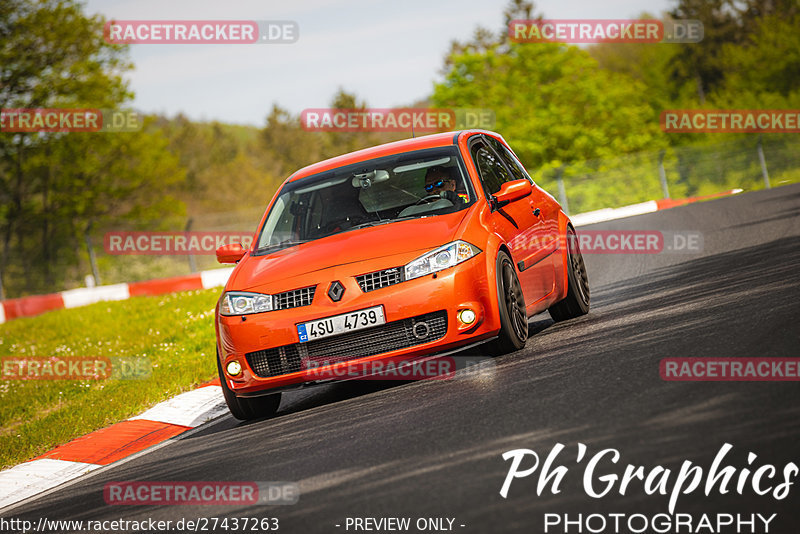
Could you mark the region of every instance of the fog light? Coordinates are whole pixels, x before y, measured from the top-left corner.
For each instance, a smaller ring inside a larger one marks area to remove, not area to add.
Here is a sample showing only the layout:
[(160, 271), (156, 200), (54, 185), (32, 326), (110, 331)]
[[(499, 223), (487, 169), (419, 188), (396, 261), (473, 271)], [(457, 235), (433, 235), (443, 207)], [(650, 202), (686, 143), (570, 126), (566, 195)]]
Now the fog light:
[(466, 325), (472, 324), (476, 319), (476, 315), (474, 311), (470, 309), (465, 309), (458, 312), (458, 317), (461, 322)]
[(242, 370), (241, 364), (235, 360), (227, 363), (227, 373), (231, 376), (236, 376), (240, 374)]

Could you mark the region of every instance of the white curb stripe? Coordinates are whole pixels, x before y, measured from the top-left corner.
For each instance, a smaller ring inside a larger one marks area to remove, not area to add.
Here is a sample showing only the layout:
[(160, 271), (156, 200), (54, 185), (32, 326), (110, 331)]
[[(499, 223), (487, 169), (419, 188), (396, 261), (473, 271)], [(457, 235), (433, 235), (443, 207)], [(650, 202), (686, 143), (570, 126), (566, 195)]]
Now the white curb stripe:
[(201, 271), (201, 282), (204, 289), (223, 286), (227, 283), (228, 279), (234, 268), (230, 267), (231, 268), (225, 268)]
[(650, 213), (658, 211), (658, 206), (656, 201), (648, 201), (643, 203), (632, 205), (614, 209), (610, 208), (606, 208), (590, 212), (582, 213), (569, 217), (575, 226), (586, 225)]
[(131, 420), (142, 419), (190, 427), (195, 427), (228, 412), (220, 386), (206, 386), (182, 394), (160, 403), (140, 415), (131, 418)]
[(63, 291), (61, 293), (65, 308), (71, 308), (78, 307), (102, 301), (111, 301), (126, 300), (130, 298), (129, 288), (127, 282), (118, 284), (88, 288), (80, 288)]
[(0, 472), (0, 508), (4, 507), (39, 493), (101, 467), (102, 465), (51, 459), (40, 459), (21, 464)]

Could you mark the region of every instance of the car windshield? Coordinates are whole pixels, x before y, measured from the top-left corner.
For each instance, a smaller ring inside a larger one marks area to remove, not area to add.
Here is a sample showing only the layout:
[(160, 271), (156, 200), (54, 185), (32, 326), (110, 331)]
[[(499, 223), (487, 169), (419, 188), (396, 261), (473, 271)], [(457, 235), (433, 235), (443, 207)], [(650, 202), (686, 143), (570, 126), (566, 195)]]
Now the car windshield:
[(265, 253), (351, 230), (409, 219), (450, 213), (464, 209), (474, 202), (475, 196), (459, 153), (455, 146), (398, 154), (342, 167), (286, 184), (279, 193), (260, 232), (257, 253)]

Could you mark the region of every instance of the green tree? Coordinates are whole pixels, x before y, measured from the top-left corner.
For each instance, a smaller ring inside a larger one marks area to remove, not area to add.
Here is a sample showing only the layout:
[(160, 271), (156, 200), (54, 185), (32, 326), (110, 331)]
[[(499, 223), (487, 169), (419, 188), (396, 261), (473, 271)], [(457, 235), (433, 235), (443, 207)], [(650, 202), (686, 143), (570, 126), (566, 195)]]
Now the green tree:
[(571, 183), (579, 183), (581, 192), (569, 191), (573, 195), (578, 194), (571, 209), (584, 209), (604, 205), (615, 205), (628, 199), (653, 198), (660, 190), (651, 170), (643, 168), (599, 183), (587, 178), (605, 172), (608, 160), (622, 154), (657, 150), (668, 144), (658, 125), (658, 109), (653, 105), (660, 100), (647, 95), (646, 79), (637, 78), (628, 73), (604, 69), (588, 51), (575, 46), (556, 43), (512, 43), (508, 37), (506, 28), (509, 20), (539, 18), (532, 3), (513, 0), (503, 14), (504, 26), (498, 34), (478, 27), (472, 40), (465, 43), (454, 42), (444, 63), (443, 80), (434, 86), (432, 101), (434, 106), (488, 108), (495, 112), (496, 122), (495, 130), (502, 134), (537, 181), (547, 189), (555, 190), (558, 173)]
[[(25, 284), (14, 289), (30, 292), (75, 283), (86, 270), (80, 250), (87, 235), (94, 237), (94, 243), (102, 243), (102, 229), (123, 224), (140, 225), (147, 221), (159, 221), (171, 214), (180, 213), (184, 207), (170, 194), (186, 175), (178, 160), (167, 148), (167, 142), (163, 134), (152, 127), (153, 119), (148, 119), (141, 131), (120, 133), (74, 133), (52, 137), (28, 155), (24, 172), (26, 179), (32, 184), (31, 217), (21, 220), (17, 244), (21, 253), (16, 257), (25, 274)], [(80, 267), (73, 271), (70, 266)]]
[(276, 175), (284, 179), (297, 170), (307, 165), (323, 159), (324, 149), (324, 140), (319, 132), (309, 132), (302, 128), (299, 117), (293, 115), (288, 111), (275, 104), (266, 119), (266, 123), (262, 131), (262, 141), (272, 163)]
[[(676, 80), (670, 73), (676, 56), (683, 47), (695, 45), (683, 44), (651, 43), (599, 43), (591, 46), (587, 49), (591, 56), (597, 60), (600, 67), (605, 70), (626, 75), (642, 84), (645, 89), (643, 95), (654, 110), (679, 107), (688, 107), (696, 101), (696, 86), (694, 81)], [(645, 12), (639, 15), (638, 19), (654, 19), (653, 15)], [(661, 20), (670, 20), (667, 16)]]
[(796, 9), (794, 14), (775, 14), (763, 16), (751, 22), (752, 31), (740, 45), (729, 43), (723, 46), (721, 63), (726, 71), (726, 78), (722, 88), (728, 101), (733, 93), (775, 94), (791, 99), (792, 95), (797, 96), (800, 89), (800, 25), (800, 9)]
[[(16, 294), (52, 288), (64, 279), (66, 270), (60, 262), (80, 258), (79, 247), (85, 233), (98, 219), (119, 216), (161, 217), (164, 212), (181, 208), (166, 195), (171, 184), (182, 179), (182, 172), (163, 150), (165, 145), (159, 135), (146, 130), (138, 133), (0, 133), (0, 280)], [(104, 19), (98, 16), (89, 17), (83, 14), (81, 5), (73, 0), (6, 0), (0, 8), (0, 108), (117, 108), (132, 96), (121, 75), (130, 67), (124, 46), (106, 43), (103, 38)], [(4, 297), (0, 283), (0, 298)]]
[[(411, 133), (361, 131), (357, 132), (335, 132), (307, 131), (302, 126), (299, 116), (295, 116), (277, 105), (273, 105), (262, 132), (262, 141), (275, 175), (282, 177), (281, 181), (299, 169), (322, 160), (376, 145), (408, 137)], [(329, 107), (335, 109), (366, 109), (369, 105), (354, 94), (339, 88), (332, 98)]]
[(173, 119), (159, 118), (158, 125), (168, 138), (170, 150), (176, 154), (187, 171), (186, 179), (178, 191), (179, 197), (186, 203), (188, 213), (191, 217), (216, 212), (234, 212), (261, 206), (274, 188), (277, 180), (264, 147), (259, 140), (260, 130), (254, 127), (233, 125), (216, 122), (207, 123), (193, 122), (181, 114)]
[[(556, 166), (562, 163), (597, 158), (652, 148), (664, 142), (658, 129), (657, 114), (644, 97), (645, 89), (643, 84), (625, 75), (603, 70), (587, 52), (577, 47), (554, 43), (509, 43), (504, 33), (489, 40), (485, 31), (479, 29), (474, 40), (465, 44), (454, 44), (445, 62), (444, 81), (435, 84), (432, 99), (434, 106), (491, 108), (495, 113), (496, 128), (513, 146), (524, 163), (533, 169)], [(514, 14), (506, 12), (506, 19)]]
[(679, 0), (677, 6), (669, 13), (673, 19), (689, 19), (702, 21), (704, 28), (703, 40), (699, 43), (687, 44), (681, 47), (670, 62), (669, 71), (675, 85), (694, 84), (696, 92), (696, 102), (703, 106), (709, 93), (713, 92), (723, 84), (725, 76), (725, 70), (721, 59), (723, 46), (730, 43), (741, 43), (743, 36), (741, 17), (733, 0)]

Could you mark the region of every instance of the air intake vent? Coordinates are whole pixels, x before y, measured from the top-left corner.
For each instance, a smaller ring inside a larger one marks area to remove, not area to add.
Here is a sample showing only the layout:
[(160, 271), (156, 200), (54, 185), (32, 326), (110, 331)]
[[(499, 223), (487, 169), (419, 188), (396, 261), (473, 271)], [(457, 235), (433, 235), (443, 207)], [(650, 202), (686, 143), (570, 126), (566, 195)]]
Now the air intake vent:
[(311, 361), (318, 365), (324, 365), (381, 354), (438, 340), (447, 334), (447, 315), (445, 311), (438, 311), (369, 328), (304, 343), (299, 343), (248, 353), (246, 357), (249, 366), (257, 376), (265, 378), (300, 371), (309, 366), (303, 362)]
[(311, 286), (281, 293), (274, 295), (274, 309), (279, 310), (307, 306), (311, 304), (314, 296), (316, 286)]
[(403, 281), (403, 272), (402, 267), (396, 267), (394, 268), (378, 271), (357, 276), (356, 279), (363, 292), (368, 292), (399, 283)]

